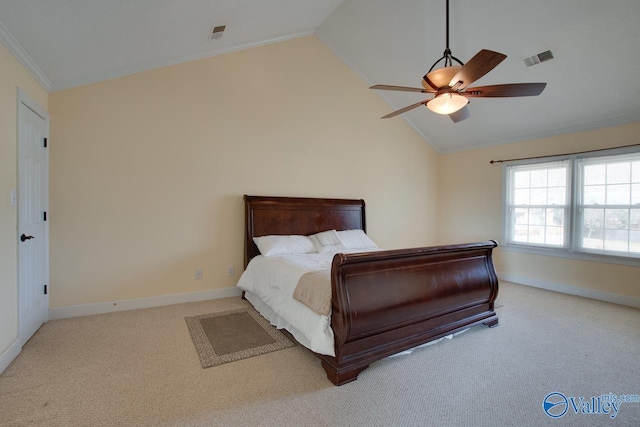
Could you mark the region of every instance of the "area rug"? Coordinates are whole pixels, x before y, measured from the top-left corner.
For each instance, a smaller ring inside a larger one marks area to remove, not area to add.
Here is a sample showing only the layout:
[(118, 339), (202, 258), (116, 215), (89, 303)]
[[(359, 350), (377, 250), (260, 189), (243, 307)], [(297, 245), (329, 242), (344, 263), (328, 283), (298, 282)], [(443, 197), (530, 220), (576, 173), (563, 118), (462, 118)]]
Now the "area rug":
[(254, 308), (244, 308), (229, 311), (186, 317), (186, 322), (203, 367), (206, 368), (271, 352), (291, 347), (296, 345), (267, 321)]

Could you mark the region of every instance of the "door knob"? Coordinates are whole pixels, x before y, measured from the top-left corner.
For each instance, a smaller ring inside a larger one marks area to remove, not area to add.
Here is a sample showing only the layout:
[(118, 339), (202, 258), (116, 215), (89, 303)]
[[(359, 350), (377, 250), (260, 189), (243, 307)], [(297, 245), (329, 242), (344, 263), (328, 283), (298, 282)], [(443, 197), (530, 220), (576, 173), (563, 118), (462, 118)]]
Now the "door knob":
[(33, 236), (27, 236), (24, 234), (22, 234), (20, 238), (21, 241), (24, 242), (27, 240), (32, 239), (35, 237)]

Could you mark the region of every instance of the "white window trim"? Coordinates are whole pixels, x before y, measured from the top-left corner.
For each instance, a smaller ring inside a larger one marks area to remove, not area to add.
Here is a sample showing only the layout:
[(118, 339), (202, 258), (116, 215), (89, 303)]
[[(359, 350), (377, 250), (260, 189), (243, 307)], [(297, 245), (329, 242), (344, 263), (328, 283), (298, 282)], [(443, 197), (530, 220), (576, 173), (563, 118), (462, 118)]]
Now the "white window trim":
[[(577, 250), (575, 240), (579, 233), (576, 213), (576, 191), (580, 191), (575, 165), (576, 161), (583, 158), (602, 157), (607, 157), (624, 154), (639, 153), (638, 147), (631, 146), (622, 148), (606, 149), (595, 152), (567, 155), (550, 156), (546, 158), (537, 158), (502, 162), (502, 220), (503, 240), (504, 244), (500, 246), (501, 250), (518, 253), (525, 253), (544, 256), (549, 256), (588, 261), (633, 266), (640, 266), (640, 258), (588, 252), (583, 250)], [(509, 196), (508, 192), (509, 166), (546, 163), (568, 160), (572, 163), (570, 170), (570, 183), (571, 195), (568, 207), (569, 211), (567, 227), (567, 237), (571, 233), (572, 238), (568, 238), (567, 246), (563, 248), (544, 247), (529, 243), (525, 244), (518, 244), (509, 241), (510, 229), (508, 210)]]

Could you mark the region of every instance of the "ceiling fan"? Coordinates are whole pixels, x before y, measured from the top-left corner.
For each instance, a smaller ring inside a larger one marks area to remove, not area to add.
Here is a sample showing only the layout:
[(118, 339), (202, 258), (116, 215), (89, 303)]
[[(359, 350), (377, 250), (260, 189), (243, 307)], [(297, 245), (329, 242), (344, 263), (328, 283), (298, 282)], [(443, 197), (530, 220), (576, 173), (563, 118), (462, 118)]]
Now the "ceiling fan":
[[(506, 55), (489, 50), (481, 50), (465, 64), (452, 55), (449, 45), (449, 0), (446, 0), (446, 48), (442, 57), (435, 62), (421, 81), (423, 88), (415, 88), (402, 86), (382, 85), (374, 85), (369, 89), (416, 92), (436, 94), (434, 98), (421, 101), (388, 114), (382, 118), (390, 118), (424, 105), (432, 111), (441, 114), (448, 114), (455, 124), (471, 116), (467, 107), (469, 102), (468, 98), (479, 97), (493, 98), (498, 97), (509, 97), (538, 96), (544, 89), (547, 83), (519, 83), (472, 87), (468, 86), (489, 72), (505, 59)], [(444, 60), (444, 67), (433, 70), (435, 66)], [(459, 65), (452, 65), (454, 60)]]

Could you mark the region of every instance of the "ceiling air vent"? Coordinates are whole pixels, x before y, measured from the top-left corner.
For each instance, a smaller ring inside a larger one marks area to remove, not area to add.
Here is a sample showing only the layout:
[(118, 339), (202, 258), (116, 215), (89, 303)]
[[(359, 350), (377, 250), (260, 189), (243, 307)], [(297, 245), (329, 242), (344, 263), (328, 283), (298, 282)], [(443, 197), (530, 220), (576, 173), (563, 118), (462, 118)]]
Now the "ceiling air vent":
[(214, 26), (209, 38), (211, 40), (213, 40), (221, 38), (226, 28), (226, 24), (221, 26)]
[(553, 53), (549, 50), (546, 51), (529, 57), (524, 58), (523, 61), (527, 67), (528, 67), (544, 62), (548, 61), (554, 58)]

